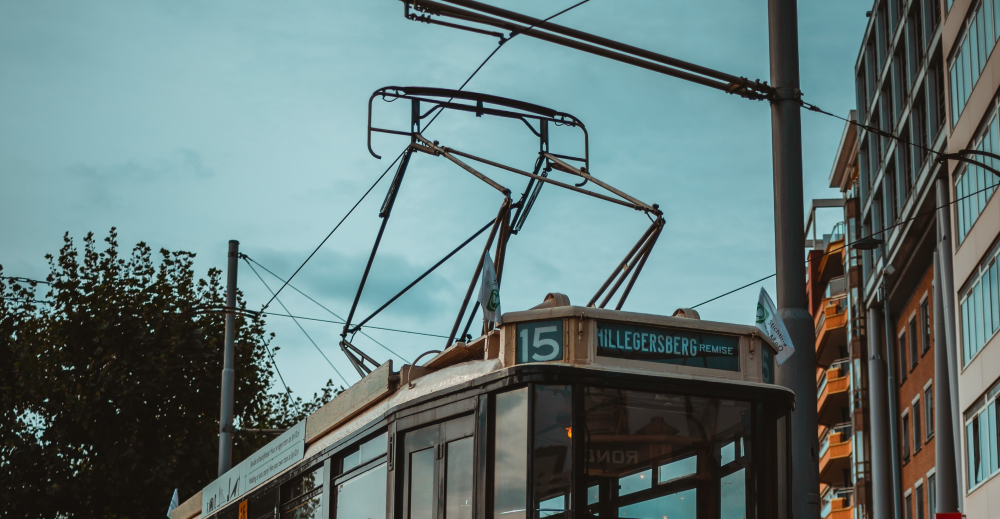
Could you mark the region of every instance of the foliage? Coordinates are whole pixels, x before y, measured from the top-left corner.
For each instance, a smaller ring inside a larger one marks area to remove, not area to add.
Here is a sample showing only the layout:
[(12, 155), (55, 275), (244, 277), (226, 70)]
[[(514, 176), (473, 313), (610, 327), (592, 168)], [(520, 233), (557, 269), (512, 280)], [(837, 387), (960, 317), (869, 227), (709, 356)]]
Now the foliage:
[[(210, 268), (205, 279), (195, 279), (192, 253), (160, 250), (156, 261), (149, 245), (138, 243), (127, 258), (119, 256), (116, 230), (112, 229), (101, 252), (92, 233), (85, 237), (81, 252), (67, 234), (57, 258), (49, 254), (48, 290), (43, 299), (36, 284), (0, 281), (0, 430), (0, 493), (5, 497), (0, 517), (162, 517), (175, 486), (184, 500), (216, 477), (225, 295), (221, 270)], [(235, 342), (236, 396), (236, 428), (285, 428), (309, 414), (337, 394), (331, 383), (309, 402), (285, 392), (272, 393), (274, 368), (269, 336), (260, 318), (249, 318), (240, 299)], [(236, 434), (233, 462), (241, 460), (274, 437), (256, 434)]]

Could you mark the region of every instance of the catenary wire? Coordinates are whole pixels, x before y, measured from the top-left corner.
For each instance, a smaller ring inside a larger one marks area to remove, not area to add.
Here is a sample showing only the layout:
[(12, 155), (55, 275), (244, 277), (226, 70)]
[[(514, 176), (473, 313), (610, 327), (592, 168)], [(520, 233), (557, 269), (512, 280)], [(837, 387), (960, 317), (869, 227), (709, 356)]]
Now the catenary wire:
[[(429, 333), (374, 326), (366, 326), (366, 328), (401, 333), (424, 336), (443, 338), (447, 339), (448, 337), (444, 335), (434, 334)], [(308, 317), (288, 314), (282, 314), (267, 312), (266, 315), (271, 316), (294, 318), (304, 320), (336, 324), (346, 324), (342, 321)]]
[[(888, 231), (916, 220), (930, 215), (941, 209), (946, 208), (960, 201), (977, 195), (988, 190), (1000, 188), (1000, 186), (990, 186), (964, 196), (942, 205), (917, 214), (905, 220), (898, 222), (879, 231), (845, 244), (835, 249), (826, 252), (817, 258), (807, 259), (805, 263), (807, 264), (814, 260), (828, 255), (837, 253), (863, 240), (886, 233)], [(754, 285), (777, 275), (777, 272), (769, 275), (707, 300), (691, 307), (696, 308)]]
[[(339, 319), (344, 320), (342, 317), (315, 299), (306, 294), (296, 287), (288, 283), (288, 288), (292, 289), (330, 314)], [(409, 363), (410, 361), (393, 350), (389, 348), (363, 331), (360, 333), (384, 349), (405, 362)], [(246, 260), (252, 262), (275, 278), (282, 282), (286, 281), (266, 267), (247, 255), (241, 253), (241, 257)]]
[(376, 180), (328, 234), (303, 262), (284, 283), (266, 304), (262, 307), (261, 311), (264, 311), (277, 297), (277, 296), (311, 259), (361, 203), (376, 186), (386, 175), (405, 153), (404, 149), (396, 158)]
[(12, 276), (0, 276), (0, 278), (9, 280), (17, 282), (36, 283), (41, 284), (51, 285), (51, 283), (47, 281), (33, 279), (24, 277)]
[[(322, 351), (316, 343), (301, 325), (296, 317), (292, 317), (293, 321), (307, 338), (310, 342), (344, 382), (346, 384), (350, 386), (346, 379), (333, 364), (327, 356)], [(257, 271), (251, 263), (247, 261), (248, 265), (265, 287), (273, 294), (275, 293)], [(273, 297), (284, 310), (290, 314), (289, 310), (287, 308), (276, 296)]]

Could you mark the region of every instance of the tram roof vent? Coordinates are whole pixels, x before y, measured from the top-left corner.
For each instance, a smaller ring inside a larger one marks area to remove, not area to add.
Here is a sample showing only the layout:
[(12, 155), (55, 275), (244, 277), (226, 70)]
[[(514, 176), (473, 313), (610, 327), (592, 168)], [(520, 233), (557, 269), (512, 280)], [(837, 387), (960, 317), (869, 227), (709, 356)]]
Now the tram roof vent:
[(701, 320), (700, 315), (697, 311), (692, 308), (680, 308), (675, 310), (672, 316), (674, 317), (687, 318), (692, 319)]
[(541, 304), (530, 309), (532, 310), (567, 306), (571, 306), (570, 299), (565, 294), (559, 293), (548, 293)]

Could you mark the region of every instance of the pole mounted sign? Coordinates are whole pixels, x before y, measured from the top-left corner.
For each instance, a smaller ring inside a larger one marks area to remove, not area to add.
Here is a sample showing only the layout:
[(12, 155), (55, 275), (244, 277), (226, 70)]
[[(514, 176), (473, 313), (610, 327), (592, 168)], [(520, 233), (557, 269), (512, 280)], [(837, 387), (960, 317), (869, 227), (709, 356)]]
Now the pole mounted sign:
[(202, 517), (206, 516), (246, 493), (303, 458), (305, 447), (305, 419), (297, 424), (244, 460), (204, 488), (202, 492)]

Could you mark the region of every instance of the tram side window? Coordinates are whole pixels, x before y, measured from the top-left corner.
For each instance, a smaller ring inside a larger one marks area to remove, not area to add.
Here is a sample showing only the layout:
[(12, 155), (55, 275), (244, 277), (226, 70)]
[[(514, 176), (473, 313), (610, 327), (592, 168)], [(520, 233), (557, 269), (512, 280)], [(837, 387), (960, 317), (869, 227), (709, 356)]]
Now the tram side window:
[(528, 418), (528, 388), (523, 388), (499, 394), (495, 397), (494, 488), (494, 519), (526, 519), (527, 486), (526, 481), (527, 470)]
[(743, 518), (747, 513), (747, 482), (750, 478), (751, 440), (750, 404), (720, 399), (667, 395), (601, 388), (588, 388), (584, 397), (584, 425), (585, 473), (588, 489), (588, 512), (598, 518), (660, 519)]
[(362, 473), (349, 478), (337, 485), (336, 519), (385, 519), (386, 515), (387, 479), (387, 464), (383, 463)]
[(322, 464), (300, 476), (281, 487), (281, 519), (319, 519), (322, 507), (322, 496), (323, 474)]
[[(341, 474), (336, 480), (335, 519), (385, 519), (387, 498), (387, 465), (385, 461), (387, 450), (387, 431), (345, 451), (341, 458)], [(371, 462), (381, 457), (383, 461), (371, 467)]]

